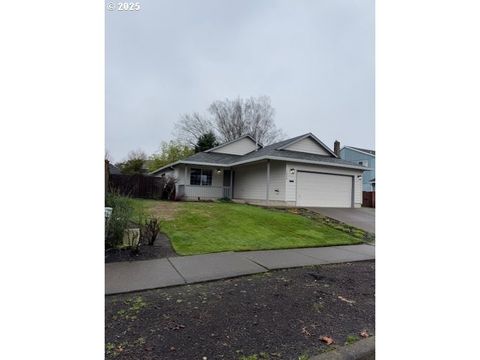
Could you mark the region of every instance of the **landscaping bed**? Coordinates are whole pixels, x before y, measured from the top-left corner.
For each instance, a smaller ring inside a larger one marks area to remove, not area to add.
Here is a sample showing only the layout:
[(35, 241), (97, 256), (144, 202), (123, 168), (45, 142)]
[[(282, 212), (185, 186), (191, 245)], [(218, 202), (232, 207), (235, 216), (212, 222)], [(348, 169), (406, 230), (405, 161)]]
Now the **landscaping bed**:
[(136, 252), (134, 252), (129, 249), (117, 249), (113, 248), (105, 250), (105, 263), (128, 261), (149, 260), (154, 259), (177, 256), (177, 255), (171, 246), (170, 241), (165, 234), (159, 234), (153, 245), (143, 244), (141, 243)]
[(364, 331), (371, 335), (375, 333), (375, 261), (368, 261), (282, 270), (233, 279), (126, 294), (107, 296), (105, 320), (106, 356), (110, 359), (186, 359), (233, 359), (237, 360), (284, 359), (305, 360), (336, 345), (327, 345), (320, 340), (323, 336), (331, 337), (337, 345), (353, 342), (360, 338), (359, 334)]

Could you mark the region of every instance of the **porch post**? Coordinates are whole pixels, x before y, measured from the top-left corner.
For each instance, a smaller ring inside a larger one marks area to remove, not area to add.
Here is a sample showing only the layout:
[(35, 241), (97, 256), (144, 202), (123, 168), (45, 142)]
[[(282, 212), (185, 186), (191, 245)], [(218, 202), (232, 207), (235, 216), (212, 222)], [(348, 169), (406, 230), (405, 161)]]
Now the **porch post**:
[(266, 190), (266, 199), (267, 207), (269, 204), (269, 197), (270, 179), (270, 161), (268, 158), (267, 163), (267, 173)]
[(187, 174), (188, 176), (187, 171), (187, 164), (185, 164), (184, 175), (184, 184), (186, 188), (187, 182)]
[(233, 199), (233, 170), (234, 169), (230, 168), (230, 199)]

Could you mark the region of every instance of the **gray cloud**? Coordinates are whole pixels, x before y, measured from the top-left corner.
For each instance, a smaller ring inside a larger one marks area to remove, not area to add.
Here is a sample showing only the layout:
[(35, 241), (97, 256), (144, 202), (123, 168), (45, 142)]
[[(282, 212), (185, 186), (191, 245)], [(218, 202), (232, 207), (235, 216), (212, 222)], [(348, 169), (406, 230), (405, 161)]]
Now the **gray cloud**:
[(374, 0), (336, 0), (244, 0), (240, 1), (210, 0), (195, 1), (179, 0), (143, 0), (139, 12), (123, 12), (111, 11), (106, 13), (106, 146), (116, 161), (123, 159), (129, 150), (141, 148), (150, 153), (157, 150), (161, 140), (170, 140), (174, 123), (182, 113), (197, 111), (204, 112), (212, 101), (217, 99), (269, 95), (276, 112), (276, 122), (290, 137), (311, 131), (329, 145), (337, 138), (344, 144), (374, 148)]

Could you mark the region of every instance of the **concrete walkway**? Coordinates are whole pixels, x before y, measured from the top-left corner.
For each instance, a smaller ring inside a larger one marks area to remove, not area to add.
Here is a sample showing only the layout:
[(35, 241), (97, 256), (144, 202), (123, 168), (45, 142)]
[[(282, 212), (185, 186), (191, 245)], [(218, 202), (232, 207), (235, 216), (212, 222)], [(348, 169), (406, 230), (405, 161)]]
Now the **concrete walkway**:
[(112, 294), (159, 288), (177, 285), (190, 284), (205, 281), (214, 280), (265, 272), (272, 269), (276, 269), (335, 263), (359, 261), (375, 259), (375, 246), (365, 245), (356, 245), (264, 251), (230, 252), (139, 261), (110, 263), (105, 265), (105, 287), (107, 295)]

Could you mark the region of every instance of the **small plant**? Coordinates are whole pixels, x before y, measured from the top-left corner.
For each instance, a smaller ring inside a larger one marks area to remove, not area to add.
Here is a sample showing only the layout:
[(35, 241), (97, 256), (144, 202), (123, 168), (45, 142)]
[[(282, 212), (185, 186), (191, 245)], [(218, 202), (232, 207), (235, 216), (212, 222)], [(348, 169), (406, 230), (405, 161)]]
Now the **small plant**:
[(257, 355), (258, 354), (254, 354), (246, 356), (242, 356), (238, 359), (241, 360), (269, 360), (270, 358), (269, 354), (265, 352), (261, 352)]
[(132, 217), (133, 209), (130, 198), (120, 195), (117, 191), (113, 191), (106, 194), (105, 201), (105, 207), (112, 207), (112, 212), (109, 218), (105, 241), (106, 241), (106, 247), (117, 247), (122, 244), (124, 233), (128, 227)]
[(314, 303), (313, 306), (314, 310), (318, 313), (321, 313), (323, 311), (324, 307), (323, 303), (319, 302), (320, 303)]
[(136, 297), (125, 301), (125, 303), (128, 307), (129, 308), (119, 310), (113, 317), (114, 320), (119, 319), (132, 320), (132, 321), (136, 319), (139, 312), (148, 304), (146, 304), (141, 296)]
[(303, 354), (299, 356), (298, 359), (299, 360), (309, 360), (309, 356), (305, 354)]
[(351, 335), (347, 336), (345, 344), (347, 345), (357, 342), (359, 339), (359, 337), (355, 335)]
[(241, 360), (257, 360), (259, 359), (256, 354), (252, 355), (246, 356), (242, 356), (238, 359)]
[(141, 230), (142, 236), (142, 237), (146, 242), (149, 246), (153, 246), (154, 243), (160, 231), (160, 223), (158, 218), (152, 217), (143, 222)]
[(222, 197), (224, 198), (221, 198), (217, 200), (218, 202), (227, 203), (231, 203), (232, 201), (231, 199), (227, 197)]

